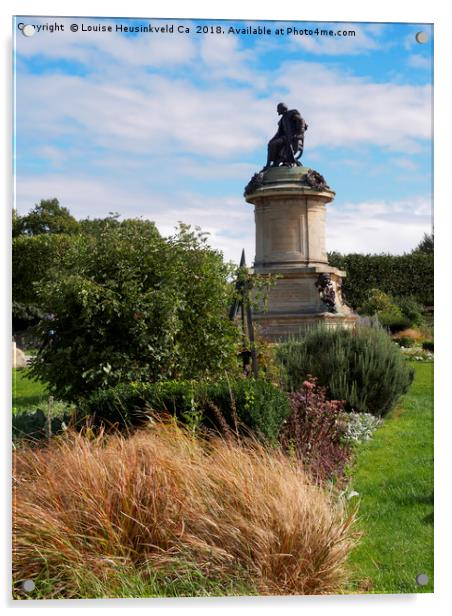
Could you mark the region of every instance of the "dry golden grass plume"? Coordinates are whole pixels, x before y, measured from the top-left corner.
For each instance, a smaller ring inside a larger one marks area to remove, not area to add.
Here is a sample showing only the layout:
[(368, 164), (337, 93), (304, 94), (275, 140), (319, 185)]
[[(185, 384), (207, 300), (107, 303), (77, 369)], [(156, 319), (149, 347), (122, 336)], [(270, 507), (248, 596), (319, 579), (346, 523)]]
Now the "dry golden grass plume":
[(345, 579), (344, 564), (355, 540), (352, 526), (354, 513), (347, 513), (339, 500), (311, 481), (299, 465), (279, 451), (251, 441), (241, 444), (232, 439), (206, 439), (195, 436), (173, 422), (157, 423), (126, 438), (119, 434), (95, 437), (75, 433), (54, 439), (44, 448), (22, 447), (15, 452), (14, 502), (14, 568), (16, 581), (35, 578), (45, 569), (48, 575), (60, 581), (68, 596), (72, 596), (71, 571), (84, 567), (95, 573), (122, 564), (144, 569), (163, 567), (175, 559), (182, 558), (195, 564), (206, 576), (236, 575), (238, 566), (263, 594), (322, 594), (339, 592)]

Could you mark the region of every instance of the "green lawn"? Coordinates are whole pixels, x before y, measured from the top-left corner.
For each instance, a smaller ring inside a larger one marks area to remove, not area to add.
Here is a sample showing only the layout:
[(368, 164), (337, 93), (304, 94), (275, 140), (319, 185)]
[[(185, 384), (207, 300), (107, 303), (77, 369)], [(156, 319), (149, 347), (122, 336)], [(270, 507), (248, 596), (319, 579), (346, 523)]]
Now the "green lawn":
[[(168, 565), (166, 570), (153, 570), (145, 567), (141, 569), (132, 567), (117, 567), (114, 572), (106, 573), (101, 572), (97, 575), (88, 569), (71, 571), (77, 587), (77, 594), (73, 598), (152, 598), (185, 597), (254, 596), (259, 594), (257, 589), (245, 578), (241, 578), (240, 574), (222, 579), (214, 579), (206, 577), (194, 564), (175, 561), (172, 566)], [(22, 590), (19, 584), (13, 591), (13, 598), (18, 599), (64, 599), (68, 596), (61, 589), (61, 581), (46, 578), (45, 574), (40, 578), (35, 579), (36, 587), (31, 596)]]
[(12, 420), (13, 440), (28, 438), (34, 440), (48, 437), (48, 430), (53, 434), (61, 432), (63, 422), (67, 425), (75, 409), (74, 405), (68, 404), (56, 399), (49, 400), (49, 395), (44, 384), (31, 379), (29, 369), (13, 369), (13, 415)]
[[(369, 442), (359, 447), (352, 473), (352, 488), (360, 494), (360, 507), (359, 511), (360, 529), (364, 534), (350, 561), (353, 577), (353, 587), (355, 591), (379, 593), (433, 592), (433, 363), (417, 363), (415, 380), (408, 393)], [(428, 575), (429, 583), (423, 587), (417, 585), (416, 576), (423, 573)]]
[(39, 404), (48, 399), (48, 395), (45, 387), (42, 383), (31, 380), (28, 368), (23, 369), (13, 369), (12, 381), (13, 408), (15, 413), (19, 413), (26, 409)]

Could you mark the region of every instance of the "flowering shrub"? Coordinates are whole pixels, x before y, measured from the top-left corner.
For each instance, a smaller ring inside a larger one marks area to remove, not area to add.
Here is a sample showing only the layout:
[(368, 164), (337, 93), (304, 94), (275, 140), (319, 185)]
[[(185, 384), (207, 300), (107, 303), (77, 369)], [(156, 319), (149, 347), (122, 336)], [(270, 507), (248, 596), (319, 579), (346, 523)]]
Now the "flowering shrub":
[(404, 347), (400, 347), (401, 351), (405, 357), (407, 359), (411, 361), (433, 361), (434, 357), (433, 353), (427, 350), (425, 350), (419, 347), (412, 347), (408, 348)]
[(318, 387), (316, 378), (309, 377), (303, 383), (300, 389), (289, 396), (291, 408), (291, 413), (281, 429), (280, 440), (285, 449), (296, 456), (311, 473), (317, 481), (340, 477), (343, 473), (350, 454), (350, 447), (345, 438), (346, 425), (343, 419), (344, 401), (326, 400), (326, 388)]

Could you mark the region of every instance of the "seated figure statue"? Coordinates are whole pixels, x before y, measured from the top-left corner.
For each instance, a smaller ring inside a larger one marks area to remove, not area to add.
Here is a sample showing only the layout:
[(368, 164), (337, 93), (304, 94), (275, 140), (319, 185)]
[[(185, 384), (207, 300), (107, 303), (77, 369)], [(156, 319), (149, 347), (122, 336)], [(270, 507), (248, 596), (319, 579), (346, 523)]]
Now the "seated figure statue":
[(303, 153), (304, 141), (304, 133), (308, 127), (298, 110), (294, 109), (290, 111), (284, 103), (277, 104), (277, 113), (282, 116), (278, 123), (278, 128), (277, 132), (269, 142), (267, 160), (264, 170), (282, 165), (291, 167), (296, 165), (301, 166), (299, 159)]

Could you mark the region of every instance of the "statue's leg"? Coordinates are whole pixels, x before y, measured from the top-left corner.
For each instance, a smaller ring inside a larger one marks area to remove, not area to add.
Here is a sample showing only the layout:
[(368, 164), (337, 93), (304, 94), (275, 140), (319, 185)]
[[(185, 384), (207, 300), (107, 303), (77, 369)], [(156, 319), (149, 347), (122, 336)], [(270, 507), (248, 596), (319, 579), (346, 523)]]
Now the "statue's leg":
[(270, 166), (272, 159), (272, 151), (271, 142), (268, 143), (267, 154), (267, 160), (264, 168), (268, 168)]
[(271, 140), (268, 144), (267, 160), (266, 167), (270, 166), (272, 162), (274, 162), (277, 152), (277, 147), (275, 143), (275, 140)]
[(283, 143), (280, 148), (278, 155), (278, 161), (282, 166), (289, 167), (293, 166), (293, 154), (291, 145), (287, 143)]
[(268, 145), (267, 162), (265, 168), (271, 167), (271, 163), (274, 163), (274, 165), (277, 165), (279, 160), (279, 154), (281, 147), (285, 141), (281, 138), (271, 139)]
[(304, 148), (304, 136), (302, 136), (302, 137), (298, 139), (297, 146), (295, 154), (295, 159), (296, 163), (298, 166), (302, 166), (302, 162), (301, 164), (300, 159), (302, 157)]

